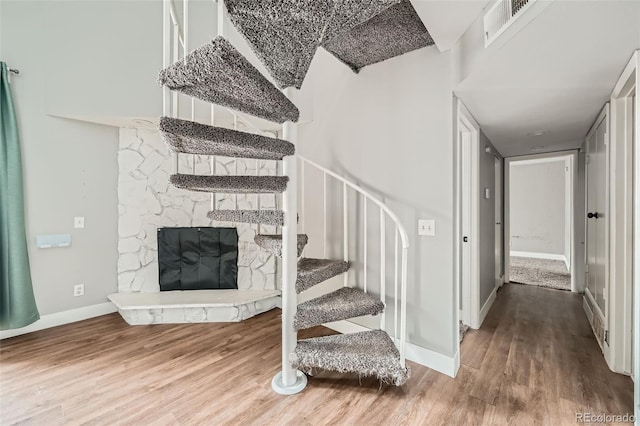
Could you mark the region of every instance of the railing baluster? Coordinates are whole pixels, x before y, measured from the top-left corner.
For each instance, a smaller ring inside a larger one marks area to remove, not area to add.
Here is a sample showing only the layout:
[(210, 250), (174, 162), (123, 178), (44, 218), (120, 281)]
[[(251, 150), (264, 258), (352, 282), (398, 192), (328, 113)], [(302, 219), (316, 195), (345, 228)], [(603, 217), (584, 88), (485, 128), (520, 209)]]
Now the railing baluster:
[[(177, 20), (173, 24), (173, 62), (177, 61), (179, 57), (180, 35), (180, 29)], [(172, 102), (171, 106), (172, 112), (172, 117), (179, 118), (179, 93), (176, 91), (172, 91)], [(174, 162), (174, 169), (176, 174), (180, 173), (179, 172), (179, 153), (175, 151)]]
[[(238, 174), (238, 157), (234, 158), (234, 175), (237, 176)], [(234, 114), (233, 124), (234, 130), (237, 130), (238, 125), (238, 121), (237, 116), (238, 115)], [(238, 195), (236, 192), (234, 195), (234, 206), (235, 210), (238, 210)]]
[[(173, 26), (173, 62), (177, 61), (179, 57), (179, 27), (176, 21)], [(172, 117), (178, 118), (179, 108), (179, 93), (176, 91), (172, 91)]]
[[(212, 155), (211, 157), (210, 155), (210, 173), (211, 175), (215, 175), (216, 156)], [(215, 109), (213, 103), (210, 108), (210, 112), (211, 124), (213, 126), (215, 126)], [(216, 209), (215, 202), (215, 193), (211, 193), (211, 197), (210, 201), (211, 205), (211, 209), (212, 211)]]
[(399, 263), (398, 252), (398, 239), (399, 233), (396, 225), (395, 239), (394, 242), (394, 279), (394, 340), (398, 341), (398, 320), (399, 316), (398, 307), (398, 267)]
[(189, 4), (188, 0), (183, 0), (183, 53), (185, 66), (187, 63), (188, 46), (189, 32)]
[(219, 36), (223, 36), (224, 34), (224, 5), (222, 0), (217, 0), (217, 35)]
[(300, 214), (301, 215), (300, 222), (300, 227), (303, 234), (305, 233), (305, 226), (306, 222), (305, 207), (305, 163), (302, 159), (300, 162), (300, 186), (301, 194), (300, 207), (301, 205)]
[(406, 350), (406, 322), (407, 286), (407, 262), (408, 246), (404, 245), (402, 253), (402, 266), (401, 289), (401, 311), (402, 313), (400, 317), (400, 348), (401, 364), (405, 366)]
[[(256, 194), (257, 200), (257, 211), (261, 210), (261, 194)], [(260, 176), (260, 170), (259, 161), (257, 158), (255, 161), (256, 172), (256, 176)], [(258, 221), (257, 226), (257, 235), (261, 234), (261, 225)]]
[(363, 192), (362, 196), (363, 202), (363, 232), (364, 236), (363, 249), (363, 271), (364, 291), (366, 294), (367, 290), (367, 252), (368, 248), (367, 235), (367, 199), (365, 194)]
[[(163, 3), (163, 68), (170, 66), (171, 48), (170, 40), (171, 36), (170, 10), (170, 6), (169, 4), (171, 0), (164, 0)], [(169, 114), (170, 104), (169, 106), (170, 98), (170, 90), (166, 84), (163, 88), (163, 116), (167, 116)]]
[[(348, 252), (348, 230), (348, 198), (347, 185), (345, 181), (343, 184), (343, 248), (343, 252), (344, 260), (346, 263), (349, 259)], [(343, 286), (346, 287), (348, 286), (348, 272), (343, 274)]]
[(327, 247), (328, 243), (327, 232), (327, 173), (323, 171), (323, 242), (323, 258), (327, 258)]
[[(384, 210), (380, 206), (380, 297), (382, 301), (386, 307), (386, 231), (385, 227), (386, 223)], [(380, 318), (380, 327), (383, 331), (386, 325), (385, 322), (385, 311), (382, 311)]]

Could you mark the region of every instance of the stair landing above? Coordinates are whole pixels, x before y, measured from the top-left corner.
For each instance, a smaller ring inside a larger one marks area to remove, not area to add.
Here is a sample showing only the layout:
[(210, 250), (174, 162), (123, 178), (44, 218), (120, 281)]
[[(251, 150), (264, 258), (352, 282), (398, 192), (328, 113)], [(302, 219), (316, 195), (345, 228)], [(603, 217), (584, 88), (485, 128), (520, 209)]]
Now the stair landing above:
[(148, 293), (117, 293), (107, 296), (115, 304), (124, 320), (131, 325), (195, 323), (220, 322), (238, 322), (275, 308), (279, 303), (281, 290), (190, 290), (186, 291), (171, 291)]

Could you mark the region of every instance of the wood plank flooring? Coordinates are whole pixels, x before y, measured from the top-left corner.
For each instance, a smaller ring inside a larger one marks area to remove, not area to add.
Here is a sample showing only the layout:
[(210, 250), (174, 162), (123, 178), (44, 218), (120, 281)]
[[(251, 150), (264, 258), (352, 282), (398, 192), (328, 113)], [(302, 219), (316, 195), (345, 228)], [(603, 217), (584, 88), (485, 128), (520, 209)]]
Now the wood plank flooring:
[[(241, 323), (177, 325), (127, 326), (117, 313), (0, 341), (0, 424), (67, 425), (236, 425), (255, 424), (318, 425), (327, 424), (388, 425), (483, 424), (509, 425), (546, 424), (576, 424), (575, 412), (622, 414), (633, 411), (633, 382), (627, 377), (609, 371), (582, 311), (581, 296), (572, 293), (520, 285), (505, 285), (481, 329), (469, 332), (462, 345), (461, 367), (456, 380), (411, 362), (412, 376), (403, 388), (382, 386), (375, 380), (324, 372), (309, 379), (309, 385), (302, 394), (286, 397), (273, 393), (269, 383), (279, 367), (280, 327), (279, 311), (272, 311)], [(300, 334), (304, 337), (332, 333), (320, 326)]]

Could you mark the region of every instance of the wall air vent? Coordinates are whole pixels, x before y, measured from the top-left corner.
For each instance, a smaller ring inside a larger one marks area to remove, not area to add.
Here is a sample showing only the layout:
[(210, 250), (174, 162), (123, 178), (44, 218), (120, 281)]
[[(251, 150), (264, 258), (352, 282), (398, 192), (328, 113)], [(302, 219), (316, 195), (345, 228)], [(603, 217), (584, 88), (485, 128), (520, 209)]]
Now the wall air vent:
[(494, 41), (536, 0), (497, 0), (484, 16), (485, 47), (488, 47)]

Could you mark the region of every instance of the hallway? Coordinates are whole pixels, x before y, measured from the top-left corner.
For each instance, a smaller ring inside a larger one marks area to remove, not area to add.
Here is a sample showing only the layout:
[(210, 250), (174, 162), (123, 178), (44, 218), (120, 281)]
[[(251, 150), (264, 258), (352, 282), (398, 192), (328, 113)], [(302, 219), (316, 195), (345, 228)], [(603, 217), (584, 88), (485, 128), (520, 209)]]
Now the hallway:
[(517, 284), (506, 284), (499, 293), (495, 303), (480, 329), (469, 331), (461, 346), (461, 368), (457, 379), (464, 381), (471, 397), (484, 401), (484, 420), (489, 424), (503, 423), (516, 424), (571, 424), (576, 422), (575, 413), (608, 414), (620, 414), (633, 413), (633, 383), (629, 377), (613, 373), (608, 368), (583, 312), (582, 295), (567, 292)]

